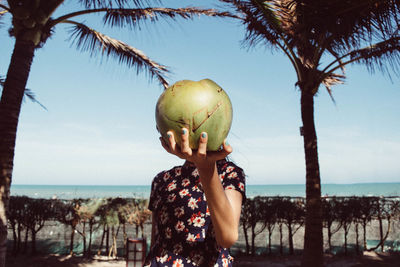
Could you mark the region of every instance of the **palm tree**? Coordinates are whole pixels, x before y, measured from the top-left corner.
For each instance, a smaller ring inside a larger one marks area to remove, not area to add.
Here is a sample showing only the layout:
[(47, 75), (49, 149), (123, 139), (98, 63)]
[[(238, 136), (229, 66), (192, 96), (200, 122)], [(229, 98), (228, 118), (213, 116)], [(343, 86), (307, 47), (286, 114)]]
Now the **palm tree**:
[[(400, 66), (400, 36), (399, 32), (400, 16), (400, 2), (396, 0), (331, 0), (327, 1), (315, 0), (219, 0), (226, 4), (229, 9), (233, 8), (237, 13), (246, 29), (245, 44), (250, 46), (265, 45), (275, 49), (280, 49), (287, 57), (294, 68), (297, 75), (296, 85), (301, 93), (301, 113), (303, 125), (300, 130), (303, 136), (306, 168), (306, 216), (304, 250), (302, 262), (302, 266), (323, 266), (323, 248), (320, 177), (317, 143), (317, 138), (314, 120), (314, 97), (323, 84), (332, 98), (332, 86), (341, 82), (345, 79), (344, 70), (345, 66), (352, 63), (364, 64), (371, 72), (376, 68), (388, 73)], [(342, 70), (341, 74), (336, 72)]]
[(80, 16), (95, 14), (104, 14), (103, 21), (104, 25), (121, 28), (129, 25), (132, 29), (142, 21), (148, 20), (155, 22), (162, 18), (174, 20), (178, 18), (188, 19), (198, 14), (210, 16), (229, 16), (227, 12), (221, 13), (211, 9), (187, 8), (143, 7), (153, 1), (147, 0), (77, 0), (71, 7), (81, 6), (82, 10), (70, 13), (53, 18), (55, 12), (65, 0), (8, 0), (6, 4), (0, 2), (0, 16), (12, 16), (10, 33), (15, 39), (14, 49), (5, 81), (0, 103), (0, 252), (0, 267), (4, 265), (7, 230), (6, 225), (6, 214), (9, 198), (9, 189), (11, 184), (17, 127), (21, 105), (35, 51), (43, 46), (59, 24), (68, 24), (72, 26), (71, 37), (78, 49), (89, 52), (93, 55), (98, 55), (115, 58), (122, 64), (134, 69), (138, 72), (144, 70), (153, 78), (157, 79), (163, 86), (167, 86), (166, 76), (169, 72), (167, 67), (152, 60), (141, 51), (123, 42), (103, 34), (76, 20)]

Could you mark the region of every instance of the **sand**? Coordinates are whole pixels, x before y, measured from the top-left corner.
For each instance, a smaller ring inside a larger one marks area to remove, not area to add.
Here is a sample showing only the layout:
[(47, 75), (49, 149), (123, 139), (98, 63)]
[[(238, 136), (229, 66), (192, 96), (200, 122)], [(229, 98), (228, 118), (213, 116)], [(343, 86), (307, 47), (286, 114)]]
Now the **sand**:
[[(126, 267), (126, 262), (124, 258), (113, 259), (105, 256), (96, 257), (93, 259), (88, 259), (78, 255), (76, 256), (62, 255), (49, 253), (36, 256), (29, 256), (20, 254), (16, 257), (10, 255), (7, 259), (7, 267), (68, 267), (72, 266), (83, 267)], [(289, 267), (300, 266), (303, 241), (303, 229), (300, 229), (294, 236), (295, 255), (287, 255), (287, 232), (284, 226), (283, 239), (284, 255), (279, 255), (278, 249), (279, 241), (279, 233), (276, 228), (273, 235), (274, 252), (273, 256), (236, 256), (234, 266), (245, 266)], [(366, 267), (373, 266), (400, 267), (400, 252), (364, 252), (364, 255), (356, 256), (353, 252), (348, 256), (344, 257), (342, 252), (335, 256), (328, 254), (325, 255), (326, 267)], [(38, 242), (49, 240), (57, 241), (57, 243), (50, 243), (49, 247), (53, 248), (62, 244), (67, 247), (69, 243), (69, 228), (56, 223), (50, 223), (38, 234)], [(388, 240), (400, 241), (400, 221), (394, 221), (392, 227)], [(256, 238), (255, 242), (259, 252), (265, 252), (267, 236), (265, 231)], [(374, 240), (379, 239), (377, 228), (378, 226), (377, 222), (372, 222), (368, 229), (368, 239)], [(232, 249), (242, 253), (245, 249), (245, 244), (243, 230), (240, 229), (239, 239)], [(343, 239), (343, 233), (340, 231), (334, 235), (332, 242), (336, 248), (342, 249)], [(354, 246), (355, 235), (353, 230), (349, 235), (349, 243)], [(151, 224), (148, 221), (145, 226), (145, 235), (150, 233)], [(134, 237), (134, 227), (128, 227), (128, 237)], [(118, 247), (123, 250), (123, 239), (121, 234), (118, 241)], [(94, 240), (98, 243), (101, 236), (99, 232)], [(326, 231), (324, 230), (325, 249), (327, 248), (326, 237)], [(79, 234), (76, 237), (76, 244), (80, 241)], [(362, 243), (361, 235), (358, 242)], [(9, 237), (12, 237), (12, 233), (9, 233)], [(393, 248), (387, 247), (388, 251)]]
[[(15, 258), (9, 257), (6, 266), (11, 267), (80, 267), (125, 267), (126, 263), (124, 259), (109, 259), (103, 256), (91, 260), (76, 256), (48, 255), (47, 256), (23, 257), (22, 256)], [(340, 256), (325, 255), (326, 267), (394, 267), (398, 267), (400, 262), (400, 253), (386, 253), (366, 252), (360, 256), (350, 256), (346, 257)], [(235, 267), (291, 267), (300, 266), (301, 255), (294, 255), (296, 256), (272, 257), (249, 257), (249, 256), (237, 258), (234, 264)]]

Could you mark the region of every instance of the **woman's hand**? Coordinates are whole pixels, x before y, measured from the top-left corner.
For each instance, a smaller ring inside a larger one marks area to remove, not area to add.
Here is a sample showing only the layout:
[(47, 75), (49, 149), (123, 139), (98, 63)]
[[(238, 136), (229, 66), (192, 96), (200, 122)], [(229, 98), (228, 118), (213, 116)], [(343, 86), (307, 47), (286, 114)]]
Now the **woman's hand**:
[(189, 145), (189, 138), (188, 129), (182, 127), (181, 138), (181, 148), (177, 145), (172, 131), (167, 132), (168, 142), (166, 142), (161, 136), (160, 138), (162, 145), (166, 151), (179, 157), (195, 164), (198, 169), (201, 173), (213, 171), (215, 166), (215, 162), (219, 160), (223, 159), (232, 152), (232, 147), (228, 145), (226, 141), (224, 141), (222, 149), (218, 151), (207, 151), (207, 147), (208, 135), (206, 132), (202, 132), (199, 141), (199, 145), (197, 150), (192, 150)]

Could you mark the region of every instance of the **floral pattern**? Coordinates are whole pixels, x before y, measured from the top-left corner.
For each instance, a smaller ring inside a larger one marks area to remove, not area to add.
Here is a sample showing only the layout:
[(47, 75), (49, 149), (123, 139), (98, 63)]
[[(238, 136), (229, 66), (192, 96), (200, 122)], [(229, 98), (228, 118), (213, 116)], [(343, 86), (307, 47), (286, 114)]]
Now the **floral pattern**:
[[(211, 220), (210, 214), (200, 180), (199, 173), (195, 166), (179, 166), (175, 167), (170, 170), (159, 173), (154, 179), (152, 185), (149, 207), (156, 215), (157, 221), (155, 225), (156, 231), (155, 242), (151, 248), (146, 260), (145, 266), (186, 266), (228, 267), (232, 265), (233, 259), (229, 254), (227, 249), (218, 246), (215, 239), (215, 235)], [(241, 192), (244, 200), (245, 198), (245, 176), (243, 170), (231, 162), (223, 160), (217, 162), (218, 173), (222, 184), (225, 190), (232, 189)]]

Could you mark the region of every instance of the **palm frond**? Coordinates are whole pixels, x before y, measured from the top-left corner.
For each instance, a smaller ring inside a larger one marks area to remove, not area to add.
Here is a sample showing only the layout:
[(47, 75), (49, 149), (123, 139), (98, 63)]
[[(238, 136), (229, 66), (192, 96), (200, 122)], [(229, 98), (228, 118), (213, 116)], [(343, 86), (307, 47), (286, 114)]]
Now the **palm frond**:
[(39, 104), (41, 107), (47, 111), (47, 108), (41, 103), (37, 100), (35, 95), (31, 89), (26, 88), (24, 92), (25, 96), (29, 98), (32, 102)]
[(339, 84), (343, 84), (346, 77), (344, 74), (342, 74), (330, 73), (323, 78), (322, 83), (325, 87), (333, 103), (336, 104), (336, 102), (333, 96), (332, 90), (332, 86)]
[[(31, 101), (40, 105), (43, 109), (47, 110), (47, 108), (41, 103), (37, 100), (35, 95), (31, 89), (26, 88), (24, 92), (24, 96), (28, 97)], [(2, 91), (2, 89), (4, 86), (5, 80), (4, 76), (0, 76), (0, 95)]]
[(0, 9), (4, 9), (0, 11), (0, 16), (1, 16), (10, 11), (10, 8), (8, 6), (1, 4), (0, 5)]
[(155, 7), (153, 8), (119, 9), (108, 9), (104, 17), (104, 23), (113, 26), (124, 27), (126, 26), (135, 27), (139, 26), (139, 22), (142, 20), (149, 20), (153, 22), (157, 21), (161, 18), (166, 18), (175, 19), (178, 17), (185, 19), (189, 19), (196, 15), (203, 15), (217, 17), (236, 17), (228, 12), (219, 12), (213, 9), (202, 9), (194, 7), (176, 8), (167, 8)]
[(346, 0), (325, 1), (311, 0), (291, 0), (297, 3), (296, 11), (298, 24), (297, 30), (298, 34), (309, 40), (317, 42), (321, 35), (331, 40), (330, 45), (338, 54), (342, 54), (354, 47), (361, 47), (366, 43), (373, 43), (374, 40), (383, 38), (386, 39), (390, 37), (399, 25), (400, 0), (354, 0), (350, 1)]
[(400, 36), (396, 36), (389, 39), (367, 47), (357, 50), (350, 53), (350, 62), (358, 62), (366, 65), (368, 69), (372, 72), (374, 71), (376, 67), (380, 70), (385, 73), (389, 73), (391, 71), (400, 74)]
[(150, 2), (161, 3), (161, 0), (152, 0), (154, 1), (148, 0), (106, 0), (108, 1), (102, 0), (79, 0), (79, 2), (85, 6), (87, 8), (111, 8), (116, 6), (117, 7), (126, 7), (130, 5), (131, 4), (135, 5), (137, 7), (141, 7), (145, 5), (152, 3)]
[(244, 41), (246, 43), (250, 46), (254, 46), (261, 43), (265, 45), (273, 45), (280, 41), (279, 34), (282, 34), (282, 22), (274, 11), (277, 7), (271, 3), (273, 1), (250, 0), (246, 1), (234, 0), (219, 0), (229, 6), (233, 6), (241, 18), (243, 23), (247, 29)]
[(71, 31), (71, 38), (77, 46), (77, 48), (83, 51), (89, 51), (92, 56), (99, 53), (103, 56), (110, 57), (110, 56), (118, 58), (119, 63), (127, 65), (129, 67), (135, 67), (138, 74), (143, 69), (147, 70), (151, 78), (155, 78), (167, 89), (168, 83), (165, 76), (169, 73), (167, 67), (156, 62), (147, 57), (143, 52), (120, 41), (112, 38), (94, 30), (81, 23), (70, 21), (65, 21), (65, 23), (69, 23), (74, 25)]

